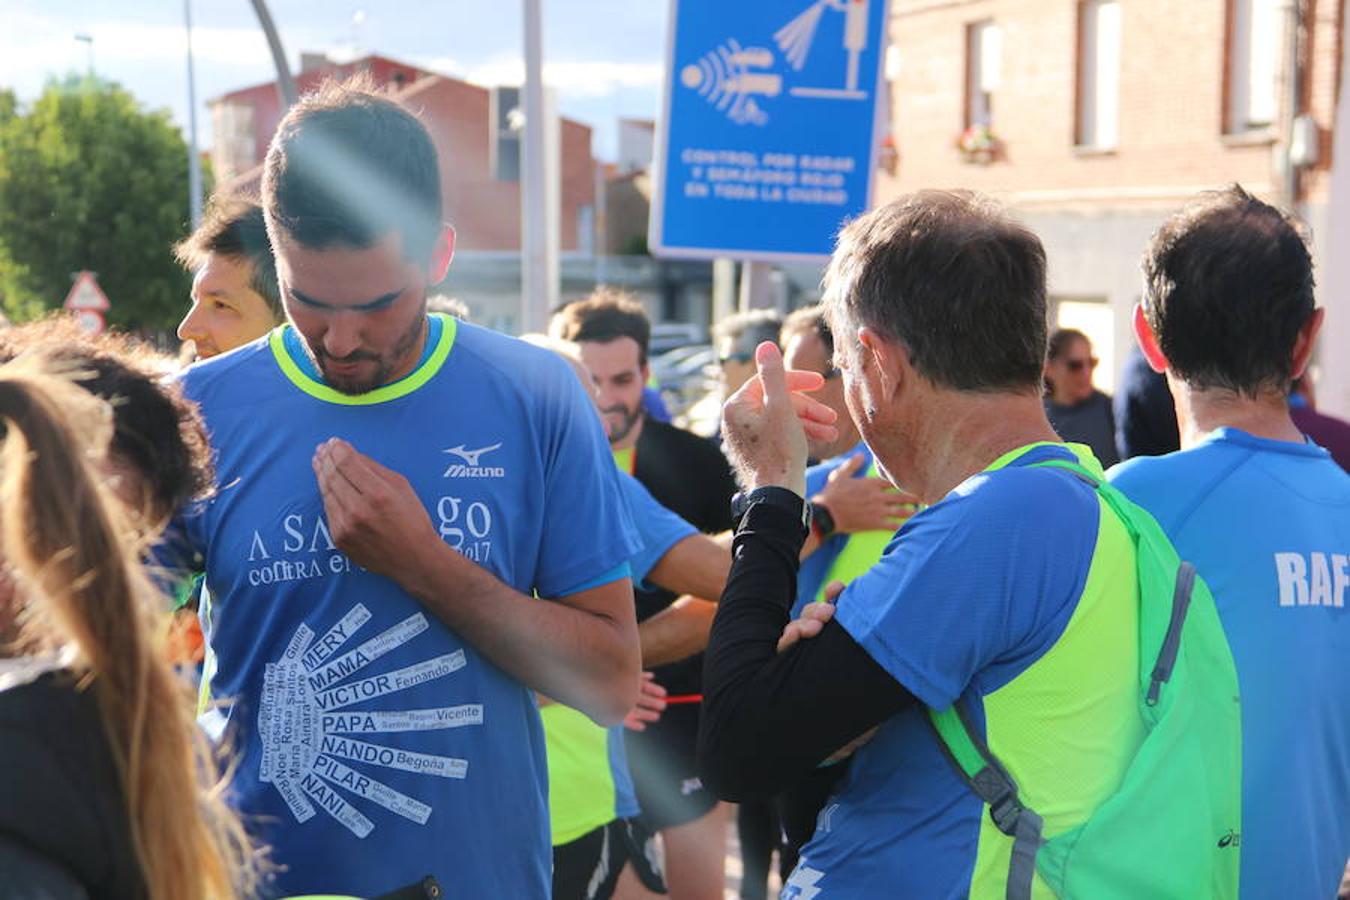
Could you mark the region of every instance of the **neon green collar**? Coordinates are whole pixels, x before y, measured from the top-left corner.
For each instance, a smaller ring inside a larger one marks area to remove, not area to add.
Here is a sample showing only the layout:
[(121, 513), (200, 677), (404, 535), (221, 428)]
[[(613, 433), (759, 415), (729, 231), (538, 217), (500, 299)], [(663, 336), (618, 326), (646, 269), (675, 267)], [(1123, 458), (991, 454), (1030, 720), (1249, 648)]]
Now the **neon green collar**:
[(269, 345), (276, 361), (283, 374), (302, 391), (322, 401), (340, 405), (357, 406), (373, 405), (394, 400), (412, 393), (427, 383), (441, 368), (450, 354), (456, 337), (458, 320), (453, 317), (432, 313), (443, 320), (439, 341), (424, 362), (403, 378), (363, 394), (349, 395), (336, 390), (305, 373), (286, 349), (285, 334), (290, 325), (285, 323), (273, 330), (269, 337)]
[(1000, 456), (982, 471), (987, 472), (1005, 468), (1021, 457), (1041, 447), (1057, 447), (1065, 449), (1078, 459), (1083, 466), (1097, 475), (1104, 477), (1104, 473), (1099, 463), (1088, 446), (1080, 443), (1043, 441), (1036, 442), (1013, 449)]

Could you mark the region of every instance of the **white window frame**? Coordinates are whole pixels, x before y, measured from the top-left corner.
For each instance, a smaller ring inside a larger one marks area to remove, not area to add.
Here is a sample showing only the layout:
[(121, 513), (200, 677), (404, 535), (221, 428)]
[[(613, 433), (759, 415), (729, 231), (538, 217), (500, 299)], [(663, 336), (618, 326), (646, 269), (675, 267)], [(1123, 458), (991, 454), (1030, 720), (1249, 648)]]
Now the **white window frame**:
[(1117, 0), (1082, 0), (1079, 9), (1078, 119), (1075, 140), (1079, 147), (1104, 150), (1114, 149), (1118, 144), (1122, 29), (1122, 4)]

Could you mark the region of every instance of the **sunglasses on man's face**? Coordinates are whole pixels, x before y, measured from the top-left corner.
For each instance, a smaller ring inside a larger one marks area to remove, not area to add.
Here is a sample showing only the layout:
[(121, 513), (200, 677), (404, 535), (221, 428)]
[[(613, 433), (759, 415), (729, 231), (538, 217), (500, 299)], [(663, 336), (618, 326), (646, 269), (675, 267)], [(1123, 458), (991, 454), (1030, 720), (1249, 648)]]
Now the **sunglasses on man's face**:
[(1066, 360), (1065, 364), (1068, 371), (1075, 373), (1083, 371), (1085, 369), (1095, 369), (1098, 363), (1098, 359), (1094, 357), (1086, 359), (1079, 358)]
[(720, 366), (725, 366), (731, 363), (746, 363), (751, 361), (754, 357), (753, 353), (745, 352), (734, 353), (718, 357), (718, 361)]

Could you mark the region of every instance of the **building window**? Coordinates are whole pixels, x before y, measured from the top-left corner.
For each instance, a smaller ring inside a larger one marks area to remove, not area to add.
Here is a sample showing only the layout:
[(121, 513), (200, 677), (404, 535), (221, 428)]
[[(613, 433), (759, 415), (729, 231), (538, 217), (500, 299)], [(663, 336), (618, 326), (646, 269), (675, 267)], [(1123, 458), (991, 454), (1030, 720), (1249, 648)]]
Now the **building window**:
[(980, 125), (993, 128), (994, 96), (999, 85), (1001, 62), (1002, 36), (1001, 30), (993, 21), (984, 21), (970, 24), (967, 29), (967, 79), (965, 127)]
[(1268, 129), (1274, 122), (1277, 112), (1277, 92), (1279, 73), (1279, 55), (1285, 23), (1282, 14), (1282, 0), (1229, 0), (1229, 44), (1227, 89), (1228, 103), (1226, 132), (1238, 134)]
[(1121, 10), (1119, 0), (1081, 0), (1079, 11), (1078, 115), (1076, 142), (1079, 146), (1100, 149), (1110, 149), (1116, 147), (1118, 136), (1119, 95), (1121, 51)]
[(518, 126), (520, 114), (520, 90), (515, 87), (497, 87), (492, 90), (489, 115), (490, 165), (492, 176), (496, 181), (515, 182), (520, 181), (521, 156), (520, 133)]

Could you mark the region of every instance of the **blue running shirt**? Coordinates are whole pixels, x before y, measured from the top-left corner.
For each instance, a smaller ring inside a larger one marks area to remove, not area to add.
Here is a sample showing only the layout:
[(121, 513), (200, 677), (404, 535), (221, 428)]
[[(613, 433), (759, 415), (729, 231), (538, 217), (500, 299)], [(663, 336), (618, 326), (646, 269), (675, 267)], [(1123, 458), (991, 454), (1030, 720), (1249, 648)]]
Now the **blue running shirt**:
[(364, 395), (343, 396), (315, 380), (286, 345), (287, 325), (247, 347), (192, 367), (182, 377), (186, 394), (200, 404), (216, 451), (219, 492), (174, 532), (188, 543), (173, 552), (202, 554), (211, 605), (206, 624), (212, 696), (228, 703), (213, 719), (226, 719), (240, 759), (232, 787), (234, 800), (284, 869), (276, 877), (275, 894), (379, 895), (435, 874), (450, 896), (547, 898), (551, 865), (543, 732), (532, 692), (491, 663), (391, 580), (359, 569), (333, 546), (310, 461), (316, 445), (334, 435), (409, 479), (443, 540), (517, 590), (547, 598), (567, 595), (607, 573), (623, 574), (635, 544), (605, 437), (591, 404), (567, 365), (554, 354), (475, 326), (440, 317), (423, 363), (405, 378)]
[(1350, 479), (1320, 446), (1257, 438), (1238, 429), (1220, 428), (1192, 449), (1154, 458), (1138, 457), (1111, 469), (1113, 485), (1155, 516), (1183, 558), (1192, 561), (1211, 589), (1235, 659), (1242, 697), (1244, 810), (1241, 852), (1241, 891), (1244, 897), (1333, 898), (1350, 850), (1350, 679), (1345, 671), (1350, 649)]
[[(541, 710), (547, 739), (553, 845), (565, 845), (616, 819), (636, 817), (640, 811), (628, 764), (622, 724), (605, 730), (577, 711), (554, 703)], [(641, 483), (627, 473), (619, 472), (620, 489), (636, 527), (639, 547), (629, 559), (628, 568), (635, 583), (640, 583), (655, 565), (676, 543), (698, 532), (691, 525), (658, 503)]]
[[(876, 565), (851, 583), (839, 598), (836, 620), (890, 674), (926, 706), (943, 710), (960, 699), (983, 731), (987, 699), (1031, 667), (1061, 638), (1079, 602), (1096, 549), (1100, 504), (1092, 487), (1060, 470), (1027, 467), (1046, 458), (1076, 459), (1065, 445), (1038, 445), (1008, 462), (1010, 454), (961, 484), (941, 501), (917, 513), (902, 526)], [(923, 707), (915, 704), (883, 723), (872, 739), (854, 754), (849, 771), (821, 812), (814, 835), (784, 887), (783, 900), (846, 900), (881, 896), (949, 900), (970, 896), (979, 847), (983, 806), (945, 757)], [(1130, 676), (1120, 692), (1132, 706), (1136, 692)], [(1041, 724), (1056, 725), (1054, 709)], [(1129, 673), (1136, 671), (1132, 647)]]

